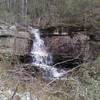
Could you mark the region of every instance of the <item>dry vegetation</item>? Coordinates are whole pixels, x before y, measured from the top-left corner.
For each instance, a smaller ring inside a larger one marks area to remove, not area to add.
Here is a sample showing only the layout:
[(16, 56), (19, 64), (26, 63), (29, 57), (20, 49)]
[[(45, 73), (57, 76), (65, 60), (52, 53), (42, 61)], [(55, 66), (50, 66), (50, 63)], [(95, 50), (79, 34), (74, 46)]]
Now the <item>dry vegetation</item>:
[[(10, 66), (4, 65), (0, 65), (0, 93), (4, 93), (4, 95), (9, 96), (7, 97), (11, 99), (9, 100), (18, 100), (16, 99), (15, 98), (21, 98), (18, 94), (18, 93), (22, 94), (21, 93), (29, 92), (31, 94), (30, 97), (31, 98), (37, 98), (37, 100), (99, 100), (100, 96), (100, 59), (99, 57), (93, 62), (84, 63), (79, 67), (77, 66), (76, 68), (69, 70), (67, 74), (59, 79), (54, 79), (47, 81), (43, 80), (43, 77), (41, 77), (42, 73), (43, 72), (35, 71), (37, 70), (34, 66), (26, 65), (21, 65), (13, 66), (13, 68)], [(12, 94), (7, 93), (6, 91), (8, 90), (10, 89), (13, 91)], [(35, 99), (31, 99), (29, 100), (33, 100)], [(17, 99), (19, 100), (21, 99)]]

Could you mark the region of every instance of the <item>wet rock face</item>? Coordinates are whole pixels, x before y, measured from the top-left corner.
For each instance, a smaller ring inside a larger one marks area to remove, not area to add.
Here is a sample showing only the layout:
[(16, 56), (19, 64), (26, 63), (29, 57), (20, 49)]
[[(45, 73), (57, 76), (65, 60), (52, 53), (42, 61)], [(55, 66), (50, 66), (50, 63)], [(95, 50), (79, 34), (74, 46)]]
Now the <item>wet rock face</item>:
[(44, 39), (49, 51), (51, 52), (54, 57), (54, 61), (55, 63), (66, 60), (71, 59), (77, 58), (75, 60), (79, 59), (83, 59), (82, 60), (86, 58), (87, 54), (88, 52), (89, 54), (89, 46), (88, 41), (89, 37), (83, 34), (79, 33), (76, 34), (75, 33), (73, 37), (72, 37), (68, 35), (64, 36), (57, 36), (45, 37)]

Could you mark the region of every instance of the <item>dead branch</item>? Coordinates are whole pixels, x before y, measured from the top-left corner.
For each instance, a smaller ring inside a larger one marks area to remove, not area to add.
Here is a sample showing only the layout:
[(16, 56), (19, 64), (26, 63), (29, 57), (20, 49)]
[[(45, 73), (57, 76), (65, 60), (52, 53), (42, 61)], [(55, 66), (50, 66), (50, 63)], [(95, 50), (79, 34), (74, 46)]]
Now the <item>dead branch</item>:
[(19, 84), (19, 80), (16, 86), (13, 94), (11, 98), (9, 99), (12, 100), (13, 100), (14, 96), (15, 96), (18, 89)]

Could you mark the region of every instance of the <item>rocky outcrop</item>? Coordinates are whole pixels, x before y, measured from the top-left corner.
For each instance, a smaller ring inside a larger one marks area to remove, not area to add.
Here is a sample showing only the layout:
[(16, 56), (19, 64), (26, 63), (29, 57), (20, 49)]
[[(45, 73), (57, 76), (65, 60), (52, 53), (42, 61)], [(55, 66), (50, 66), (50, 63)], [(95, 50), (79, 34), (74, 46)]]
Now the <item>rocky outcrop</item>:
[[(55, 63), (60, 62), (65, 60), (69, 60), (70, 59), (71, 61), (79, 59), (81, 59), (81, 61), (83, 60), (87, 60), (89, 57), (90, 52), (89, 51), (90, 47), (89, 49), (89, 44), (88, 40), (89, 42), (89, 37), (81, 33), (77, 33), (72, 36), (74, 37), (68, 36), (70, 35), (61, 36), (57, 35), (59, 36), (52, 36), (48, 37), (50, 36), (44, 38), (46, 44), (49, 50), (52, 54), (54, 57), (54, 61)], [(74, 60), (71, 60), (72, 59)]]
[[(89, 40), (94, 41), (99, 41), (98, 33), (97, 36), (95, 33), (94, 35), (84, 32), (84, 28), (82, 27), (78, 27), (74, 26), (66, 27), (58, 26), (56, 27), (49, 27), (45, 29), (40, 29), (41, 33), (41, 36), (44, 40), (46, 47), (47, 45), (48, 52), (50, 52), (53, 56), (54, 63), (56, 63), (67, 60), (75, 61), (75, 63), (79, 63), (83, 61), (85, 61), (90, 58), (93, 58), (94, 55), (98, 55), (99, 54), (95, 52), (99, 52), (99, 45), (89, 42), (91, 41)], [(30, 52), (32, 47), (32, 43), (34, 42), (34, 38), (33, 40), (34, 35), (29, 33), (27, 27), (26, 28), (21, 26), (16, 26), (18, 27), (13, 26), (9, 27), (4, 25), (1, 25), (0, 28), (0, 53), (7, 53), (14, 54), (20, 56), (20, 60), (25, 63), (26, 62), (31, 62)]]
[(10, 26), (12, 27), (7, 26), (7, 27), (2, 25), (0, 29), (0, 53), (8, 53), (16, 55), (24, 55), (29, 54), (31, 47), (31, 42), (32, 42), (30, 34), (24, 30), (22, 31), (17, 30), (16, 26)]

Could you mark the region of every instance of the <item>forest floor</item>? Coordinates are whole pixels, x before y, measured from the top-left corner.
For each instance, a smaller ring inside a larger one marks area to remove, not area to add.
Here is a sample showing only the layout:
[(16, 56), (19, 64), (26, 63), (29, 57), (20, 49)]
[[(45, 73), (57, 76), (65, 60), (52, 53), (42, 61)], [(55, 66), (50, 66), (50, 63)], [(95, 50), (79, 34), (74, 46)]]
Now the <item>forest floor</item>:
[(36, 73), (35, 71), (33, 72), (37, 75), (35, 76), (31, 73), (34, 71), (25, 70), (21, 67), (17, 68), (13, 66), (7, 65), (0, 65), (0, 100), (99, 100), (100, 98), (100, 57), (98, 57), (95, 61), (81, 64), (80, 66), (70, 70), (68, 74), (63, 78), (63, 77), (59, 79), (54, 79), (46, 81), (41, 77), (41, 73), (40, 72)]

